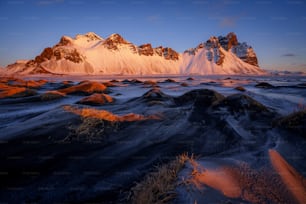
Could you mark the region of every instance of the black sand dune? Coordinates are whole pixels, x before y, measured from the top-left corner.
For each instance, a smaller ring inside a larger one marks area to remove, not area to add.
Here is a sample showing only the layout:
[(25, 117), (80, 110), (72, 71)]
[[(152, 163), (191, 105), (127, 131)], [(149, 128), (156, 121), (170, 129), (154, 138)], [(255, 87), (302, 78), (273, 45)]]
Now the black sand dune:
[[(306, 166), (304, 162), (306, 157), (305, 148), (305, 126), (306, 116), (304, 107), (299, 106), (293, 114), (282, 114), (279, 109), (293, 103), (291, 99), (279, 101), (267, 97), (274, 89), (274, 85), (266, 89), (255, 87), (256, 83), (240, 84), (233, 82), (231, 87), (215, 85), (201, 85), (202, 81), (192, 80), (193, 84), (183, 88), (177, 80), (168, 79), (160, 83), (135, 80), (113, 81), (117, 86), (106, 87), (108, 83), (103, 83), (86, 81), (78, 84), (70, 83), (64, 87), (62, 82), (45, 82), (39, 87), (35, 87), (35, 95), (4, 95), (0, 102), (0, 163), (0, 202), (7, 203), (132, 203), (142, 203), (143, 199), (150, 203), (239, 203), (270, 203), (281, 202), (300, 203), (305, 197), (305, 178)], [(269, 195), (262, 191), (256, 189), (261, 187), (252, 184), (257, 178), (262, 180), (260, 185), (279, 190), (271, 191)], [(2, 80), (2, 87), (6, 91), (15, 89), (14, 85), (8, 85), (6, 80)], [(175, 165), (176, 157), (182, 155), (187, 156), (182, 165)], [(306, 97), (306, 90), (299, 87), (299, 96), (289, 91), (292, 96)], [(245, 86), (246, 91), (242, 92), (234, 89), (238, 85)], [(292, 177), (282, 177), (280, 172), (292, 172)], [(239, 190), (226, 190), (221, 186), (239, 187)], [(191, 78), (180, 82), (191, 83)], [(280, 87), (274, 91), (280, 94)], [(237, 183), (239, 179), (246, 182)], [(269, 177), (274, 179), (265, 182)], [(251, 175), (248, 179), (243, 175)], [(296, 186), (296, 190), (292, 190), (292, 186)], [(108, 95), (102, 95), (107, 90)], [(218, 172), (223, 172), (222, 178)], [(175, 178), (168, 181), (168, 177)], [(175, 166), (176, 170), (170, 171)]]

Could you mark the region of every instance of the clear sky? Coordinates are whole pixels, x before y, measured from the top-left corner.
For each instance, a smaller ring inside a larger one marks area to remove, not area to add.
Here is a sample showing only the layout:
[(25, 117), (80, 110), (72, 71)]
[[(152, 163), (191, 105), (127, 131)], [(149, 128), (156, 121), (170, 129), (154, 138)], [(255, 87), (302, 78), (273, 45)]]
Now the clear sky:
[(45, 47), (52, 46), (58, 42), (61, 36), (68, 35), (73, 37), (77, 34), (83, 34), (90, 31), (94, 32), (104, 38), (113, 33), (119, 33), (127, 40), (137, 45), (151, 43), (153, 47), (161, 45), (171, 47), (181, 53), (188, 48), (197, 46), (201, 42), (205, 41), (211, 36), (225, 35), (229, 32), (235, 32), (240, 42), (246, 42), (252, 46), (257, 54), (260, 66), (266, 69), (291, 70), (298, 70), (306, 72), (306, 0), (300, 0), (205, 0), (155, 0), (151, 1), (145, 0), (128, 0), (124, 1), (116, 0), (0, 0), (0, 66), (5, 66), (19, 59), (28, 59), (33, 58), (41, 52)]

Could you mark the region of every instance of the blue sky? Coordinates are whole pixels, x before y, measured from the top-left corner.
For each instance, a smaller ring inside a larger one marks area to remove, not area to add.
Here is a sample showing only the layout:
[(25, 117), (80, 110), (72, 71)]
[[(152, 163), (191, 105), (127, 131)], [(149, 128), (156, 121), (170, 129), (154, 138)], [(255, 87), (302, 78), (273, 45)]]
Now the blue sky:
[(201, 42), (205, 41), (211, 36), (225, 35), (229, 32), (236, 32), (239, 41), (249, 43), (258, 55), (260, 66), (267, 69), (292, 70), (306, 71), (306, 0), (280, 0), (276, 1), (262, 0), (163, 0), (158, 1), (136, 0), (132, 1), (108, 0), (7, 0), (0, 0), (0, 66), (5, 66), (19, 59), (28, 59), (33, 58), (41, 52), (45, 47), (52, 46), (57, 43), (62, 35), (73, 36), (92, 31), (105, 38), (113, 33), (119, 33), (127, 40), (137, 45), (151, 43), (154, 47), (161, 45), (171, 47), (180, 52), (188, 48), (197, 46)]

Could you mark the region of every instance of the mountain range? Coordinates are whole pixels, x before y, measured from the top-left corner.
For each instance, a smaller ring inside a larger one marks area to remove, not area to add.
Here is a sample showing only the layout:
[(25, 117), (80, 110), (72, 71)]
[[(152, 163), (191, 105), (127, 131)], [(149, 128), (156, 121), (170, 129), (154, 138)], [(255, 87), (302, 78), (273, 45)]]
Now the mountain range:
[(123, 75), (142, 75), (165, 74), (197, 74), (201, 75), (216, 74), (263, 74), (264, 72), (258, 65), (257, 57), (252, 47), (245, 43), (240, 43), (237, 38), (236, 34), (232, 32), (225, 36), (211, 37), (205, 42), (200, 43), (197, 47), (189, 49), (180, 54), (172, 48), (160, 46), (153, 48), (151, 44), (136, 45), (128, 41), (118, 34), (113, 34), (105, 39), (92, 32), (82, 35), (77, 35), (73, 38), (68, 36), (63, 36), (57, 44), (52, 47), (48, 47), (43, 50), (41, 54), (30, 60), (19, 60), (14, 63), (7, 66), (4, 71), (7, 73), (18, 74), (70, 74)]

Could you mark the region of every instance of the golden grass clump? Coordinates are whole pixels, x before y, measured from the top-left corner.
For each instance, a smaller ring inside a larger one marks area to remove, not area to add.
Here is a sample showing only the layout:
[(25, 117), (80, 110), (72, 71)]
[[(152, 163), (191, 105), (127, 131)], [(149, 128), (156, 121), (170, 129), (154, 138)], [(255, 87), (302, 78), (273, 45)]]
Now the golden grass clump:
[[(282, 180), (279, 173), (267, 167), (259, 169), (252, 169), (247, 163), (241, 162), (237, 165), (228, 165), (213, 169), (207, 169), (195, 161), (190, 162), (193, 167), (193, 171), (190, 175), (191, 177), (186, 184), (192, 184), (201, 191), (203, 187), (208, 186), (221, 192), (226, 196), (232, 198), (240, 198), (249, 202), (258, 204), (263, 203), (299, 203), (290, 191), (289, 193), (288, 186)], [(286, 173), (292, 174), (293, 171), (287, 171)], [(301, 194), (302, 189), (297, 193)], [(298, 182), (291, 182), (295, 184)]]
[(109, 103), (113, 103), (114, 101), (114, 99), (110, 96), (106, 94), (100, 94), (97, 93), (93, 94), (80, 100), (78, 103), (80, 104), (95, 105), (101, 105)]
[(121, 122), (129, 122), (147, 120), (151, 119), (153, 120), (157, 120), (161, 119), (159, 116), (155, 115), (145, 116), (137, 114), (132, 113), (123, 115), (122, 116), (116, 115), (108, 111), (104, 110), (100, 110), (92, 108), (77, 108), (70, 106), (66, 105), (68, 106), (64, 106), (63, 109), (69, 112), (79, 115), (83, 117), (89, 117), (109, 121), (116, 122), (114, 121)]
[(41, 100), (45, 101), (54, 100), (65, 97), (66, 94), (62, 93), (58, 91), (48, 91), (44, 93), (40, 96), (41, 98)]
[(66, 111), (71, 112), (80, 116), (82, 121), (80, 125), (71, 125), (67, 128), (71, 131), (70, 132), (67, 137), (62, 140), (69, 141), (73, 140), (91, 142), (104, 140), (106, 136), (106, 130), (110, 128), (110, 131), (117, 131), (118, 129), (119, 123), (116, 116), (111, 113), (107, 111), (87, 108), (80, 109), (67, 105), (62, 108)]
[(69, 87), (68, 88), (60, 89), (57, 91), (67, 94), (82, 93), (86, 94), (101, 93), (105, 92), (107, 89), (107, 87), (105, 85), (98, 82), (90, 81), (85, 81), (81, 83), (80, 84)]
[(32, 96), (38, 94), (33, 90), (30, 88), (38, 88), (48, 82), (44, 80), (34, 81), (33, 80), (27, 81), (21, 79), (15, 78), (1, 78), (0, 83), (0, 99), (3, 98), (14, 98)]
[(88, 117), (83, 117), (82, 120), (81, 124), (77, 126), (71, 126), (69, 127), (70, 131), (69, 135), (63, 140), (66, 141), (75, 140), (80, 141), (93, 142), (100, 141), (104, 140), (109, 132), (114, 132), (118, 131), (119, 127), (119, 122), (107, 121), (100, 119)]
[(161, 118), (155, 115), (149, 116), (145, 116), (132, 113), (121, 116), (117, 115), (105, 110), (100, 110), (92, 108), (78, 108), (67, 105), (63, 107), (64, 110), (75, 114), (81, 116), (82, 123), (77, 126), (73, 125), (67, 128), (70, 129), (70, 134), (64, 139), (65, 141), (70, 140), (75, 140), (73, 139), (92, 142), (93, 141), (100, 140), (98, 141), (104, 140), (106, 136), (110, 133), (118, 131), (119, 127), (122, 122), (130, 122), (147, 120), (152, 119), (158, 120)]
[(300, 111), (294, 112), (288, 115), (283, 117), (276, 121), (274, 121), (274, 125), (278, 125), (276, 126), (282, 127), (293, 130), (300, 130), (305, 133), (306, 116), (306, 109), (301, 109)]
[(189, 158), (186, 154), (182, 154), (172, 161), (161, 166), (157, 167), (156, 171), (148, 174), (144, 179), (144, 180), (136, 184), (131, 190), (131, 194), (130, 199), (133, 204), (139, 204), (148, 203), (152, 204), (157, 203), (168, 203), (176, 197), (175, 189), (178, 185), (176, 181), (177, 181), (180, 170), (184, 167), (185, 163)]
[(3, 98), (12, 97), (17, 94), (19, 94), (26, 91), (26, 88), (17, 87), (13, 87), (4, 85), (1, 85), (0, 99)]
[(14, 98), (30, 96), (36, 95), (36, 91), (34, 91), (34, 90), (22, 87), (18, 87), (10, 86), (4, 84), (0, 84), (0, 99), (3, 98)]
[(11, 84), (14, 86), (20, 87), (33, 88), (39, 88), (48, 82), (45, 80), (40, 80), (36, 81), (32, 80), (27, 81), (23, 80), (18, 80), (20, 81), (15, 81)]

